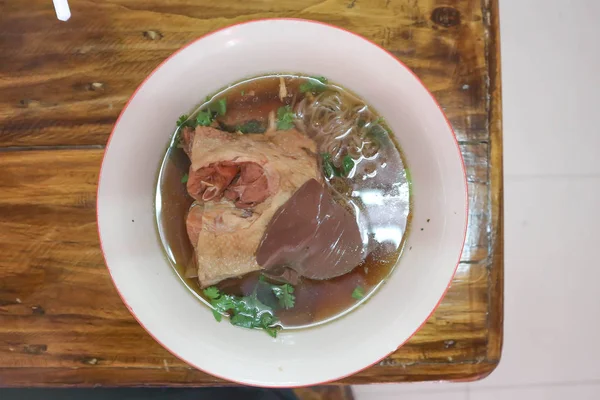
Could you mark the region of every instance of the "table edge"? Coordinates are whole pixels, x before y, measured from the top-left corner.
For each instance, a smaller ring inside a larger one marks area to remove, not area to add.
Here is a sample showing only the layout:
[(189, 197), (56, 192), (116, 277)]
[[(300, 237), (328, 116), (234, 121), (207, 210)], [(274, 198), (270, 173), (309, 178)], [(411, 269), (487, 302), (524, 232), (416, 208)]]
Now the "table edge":
[[(494, 290), (490, 291), (488, 328), (491, 333), (488, 343), (486, 359), (470, 372), (465, 372), (464, 364), (442, 363), (435, 365), (439, 368), (447, 369), (448, 373), (426, 374), (422, 375), (408, 374), (403, 370), (398, 373), (399, 366), (378, 369), (377, 373), (381, 373), (382, 380), (374, 379), (375, 375), (354, 375), (342, 380), (329, 383), (334, 385), (428, 381), (468, 382), (483, 379), (493, 372), (500, 362), (503, 342), (504, 268), (504, 246), (503, 239), (504, 225), (502, 143), (502, 108), (499, 0), (483, 0), (483, 11), (489, 13), (487, 50), (490, 97), (488, 121), (490, 125), (490, 190), (492, 198), (492, 226), (496, 228), (491, 234), (494, 243), (491, 254), (491, 285)], [(77, 375), (76, 371), (83, 372), (91, 371), (95, 374), (101, 371), (94, 367), (77, 369), (53, 367), (51, 368), (0, 368), (0, 387), (23, 387), (25, 382), (17, 380), (7, 382), (7, 379), (19, 372), (39, 374), (40, 382), (27, 382), (26, 387), (120, 387), (137, 386), (152, 387), (156, 386), (189, 387), (214, 386), (227, 386), (232, 384), (207, 375), (205, 381), (172, 382), (168, 380), (145, 382), (139, 380), (138, 373), (159, 372), (163, 373), (168, 371), (146, 368), (102, 368), (112, 372), (122, 370), (122, 380), (117, 383), (104, 384), (92, 381), (85, 381), (86, 377), (72, 376), (73, 382), (66, 380), (62, 382), (42, 379), (44, 374), (48, 377), (56, 374), (62, 376), (61, 372)], [(197, 371), (192, 368), (179, 367), (173, 368), (171, 372), (194, 376)], [(432, 364), (423, 363), (414, 366), (429, 368)], [(131, 376), (137, 378), (128, 381), (126, 376)], [(88, 145), (77, 149), (87, 149)], [(89, 146), (95, 150), (99, 146)], [(51, 150), (51, 148), (43, 148), (39, 150)], [(79, 378), (85, 380), (76, 382)]]

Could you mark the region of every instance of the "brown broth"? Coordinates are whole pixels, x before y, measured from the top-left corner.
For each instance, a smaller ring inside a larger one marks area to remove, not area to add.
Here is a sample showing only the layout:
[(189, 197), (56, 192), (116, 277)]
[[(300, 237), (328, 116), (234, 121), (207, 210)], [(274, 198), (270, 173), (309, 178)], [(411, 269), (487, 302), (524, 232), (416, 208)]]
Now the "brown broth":
[[(326, 322), (341, 316), (369, 298), (389, 275), (399, 259), (410, 220), (410, 186), (400, 150), (389, 134), (385, 133), (381, 140), (381, 147), (376, 158), (361, 158), (357, 165), (355, 175), (352, 179), (352, 193), (348, 199), (358, 215), (359, 224), (368, 232), (369, 252), (364, 262), (348, 274), (330, 280), (318, 281), (303, 278), (295, 287), (295, 306), (291, 309), (274, 311), (284, 329), (302, 328)], [(196, 279), (186, 277), (186, 269), (192, 265), (193, 250), (186, 233), (185, 218), (192, 201), (180, 179), (187, 173), (190, 163), (185, 153), (174, 145), (177, 131), (160, 167), (156, 199), (156, 215), (159, 234), (169, 261), (186, 286), (199, 298), (208, 304)], [(271, 75), (246, 80), (224, 89), (199, 106), (197, 110), (221, 98), (227, 98), (227, 114), (218, 121), (228, 126), (234, 126), (244, 121), (255, 120), (266, 126), (269, 112), (282, 106), (279, 96), (279, 77), (284, 76), (288, 92), (294, 94), (285, 100), (284, 104), (296, 104), (305, 96), (299, 90), (299, 86), (307, 79), (297, 75)], [(248, 295), (255, 289), (260, 273), (252, 273), (240, 278), (229, 279), (218, 284), (219, 289), (225, 293), (237, 295)], [(359, 286), (364, 289), (365, 296), (359, 300), (352, 298), (352, 292)], [(338, 86), (332, 86), (332, 90), (345, 91)], [(374, 110), (368, 106), (370, 113), (377, 116)]]

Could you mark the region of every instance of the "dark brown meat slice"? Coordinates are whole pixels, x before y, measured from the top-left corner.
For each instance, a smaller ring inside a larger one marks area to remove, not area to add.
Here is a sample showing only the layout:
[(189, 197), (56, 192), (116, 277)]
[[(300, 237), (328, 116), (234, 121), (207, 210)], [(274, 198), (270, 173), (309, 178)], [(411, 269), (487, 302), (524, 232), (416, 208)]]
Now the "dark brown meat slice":
[(294, 270), (306, 278), (319, 280), (328, 279), (348, 273), (364, 260), (363, 245), (358, 226), (353, 215), (334, 201), (326, 189), (317, 180), (311, 179), (302, 186), (275, 214), (269, 224), (257, 251), (257, 263), (266, 270), (280, 271), (284, 266)]
[(297, 272), (293, 269), (286, 267), (276, 267), (269, 270), (263, 270), (262, 274), (268, 278), (274, 281), (281, 283), (288, 283), (293, 285), (297, 285), (299, 281), (299, 276)]

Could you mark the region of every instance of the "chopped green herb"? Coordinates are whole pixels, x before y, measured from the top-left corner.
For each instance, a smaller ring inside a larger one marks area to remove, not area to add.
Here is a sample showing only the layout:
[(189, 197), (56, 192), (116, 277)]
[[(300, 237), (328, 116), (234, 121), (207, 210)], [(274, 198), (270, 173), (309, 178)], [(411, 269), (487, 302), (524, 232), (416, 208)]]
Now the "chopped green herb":
[(182, 142), (181, 131), (179, 128), (178, 129), (175, 134), (174, 137), (172, 144), (172, 148), (182, 148), (184, 147)]
[[(209, 287), (203, 291), (204, 295), (209, 298), (211, 302), (220, 298), (221, 294), (217, 288), (213, 286), (214, 287)], [(217, 322), (220, 322), (222, 318), (222, 313), (215, 307), (212, 311), (213, 315)]]
[(189, 116), (185, 114), (180, 116), (176, 124), (179, 127), (185, 124)]
[(369, 135), (370, 135), (376, 139), (381, 140), (384, 136), (388, 135), (386, 129), (380, 124), (379, 123), (372, 125), (369, 129)]
[(277, 111), (277, 130), (288, 130), (294, 126), (295, 113), (291, 110), (291, 106), (288, 105), (280, 107)]
[(195, 128), (196, 123), (193, 119), (189, 120), (189, 116), (186, 114), (180, 116), (176, 123), (178, 129), (176, 132), (175, 137), (173, 141), (173, 147), (178, 148), (183, 148), (183, 145), (181, 136), (182, 128), (187, 127)]
[[(226, 98), (222, 98), (215, 102), (209, 104), (207, 108), (203, 110), (198, 113), (196, 119), (198, 124), (202, 126), (210, 126), (216, 115), (225, 116), (227, 107), (227, 102)], [(207, 101), (211, 99), (208, 96)]]
[(220, 321), (223, 314), (228, 314), (233, 325), (249, 328), (261, 328), (267, 332), (271, 337), (276, 337), (278, 328), (273, 326), (277, 321), (272, 308), (264, 304), (258, 299), (256, 287), (252, 295), (241, 297), (223, 294), (215, 286), (205, 289), (203, 292), (208, 299), (213, 308), (213, 314), (216, 320)]
[(322, 154), (323, 166), (323, 171), (326, 178), (329, 179), (333, 178), (334, 176), (338, 176), (340, 175), (338, 170), (337, 169), (334, 165), (331, 159), (331, 155), (328, 153), (324, 153)]
[(262, 133), (266, 130), (259, 121), (255, 120), (251, 120), (241, 125), (237, 125), (234, 131), (238, 131), (245, 134), (248, 133)]
[(196, 120), (199, 125), (204, 126), (210, 126), (213, 120), (213, 116), (210, 110), (203, 110), (199, 111), (196, 117)]
[(228, 132), (238, 132), (246, 134), (251, 133), (251, 134), (256, 133), (263, 133), (267, 130), (264, 124), (257, 120), (251, 120), (242, 124), (234, 125), (228, 125), (222, 121), (218, 121), (220, 129), (224, 130)]
[(218, 311), (214, 309), (212, 311), (214, 317), (217, 322), (220, 322), (222, 319), (222, 314)]
[(181, 179), (181, 183), (187, 183), (189, 178), (189, 175), (186, 173)]
[(220, 297), (220, 293), (217, 287), (212, 286), (203, 290), (204, 295), (210, 299), (212, 300), (216, 299)]
[(349, 175), (352, 170), (354, 166), (354, 160), (348, 155), (346, 155), (342, 160), (342, 167), (344, 176), (349, 176)]
[(328, 82), (327, 78), (323, 77), (309, 77), (307, 81), (301, 84), (299, 88), (302, 93), (310, 92), (315, 93), (325, 91)]
[(279, 329), (276, 327), (263, 327), (263, 330), (272, 337), (275, 338), (277, 337), (277, 333)]
[(190, 127), (194, 128), (196, 125), (194, 121), (192, 120), (188, 120), (189, 118), (190, 117), (186, 114), (182, 115), (181, 115), (176, 123), (177, 127), (181, 128), (186, 127)]
[(241, 96), (244, 96), (245, 95), (245, 91), (243, 89), (241, 92)]
[(275, 338), (277, 336), (278, 328), (272, 326), (277, 320), (274, 316), (268, 313), (265, 313), (261, 315), (261, 319), (260, 324), (264, 331), (265, 331), (271, 336)]
[(226, 108), (227, 110), (226, 103), (227, 105), (227, 100), (226, 98), (222, 98), (218, 100), (217, 105), (217, 110), (216, 110), (219, 115), (224, 116), (226, 113)]
[(275, 295), (279, 300), (280, 306), (286, 309), (290, 309), (294, 307), (295, 301), (295, 296), (293, 295), (294, 291), (294, 287), (289, 284), (285, 284), (280, 286), (272, 285), (272, 290)]
[(255, 322), (253, 316), (242, 314), (234, 314), (231, 318), (231, 323), (234, 325), (239, 326), (250, 329), (254, 327)]
[(352, 293), (352, 298), (359, 300), (363, 298), (365, 293), (364, 294), (364, 290), (361, 286), (357, 286)]

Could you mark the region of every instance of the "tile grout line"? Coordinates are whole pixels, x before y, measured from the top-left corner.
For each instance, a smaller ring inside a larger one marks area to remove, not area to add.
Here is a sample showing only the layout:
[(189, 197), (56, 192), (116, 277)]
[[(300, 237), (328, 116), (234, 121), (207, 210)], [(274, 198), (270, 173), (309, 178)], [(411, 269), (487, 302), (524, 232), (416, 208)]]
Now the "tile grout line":
[(473, 387), (474, 391), (500, 390), (523, 389), (535, 388), (552, 387), (559, 387), (582, 386), (600, 386), (600, 379), (593, 380), (573, 381), (538, 383), (508, 384), (505, 385), (489, 386)]
[[(452, 394), (464, 392), (467, 388), (467, 386), (464, 387), (454, 388), (411, 388), (401, 391), (404, 393), (409, 394), (419, 394), (424, 393), (431, 394), (454, 393)], [(430, 383), (425, 381), (423, 382), (414, 382), (408, 383), (404, 382), (396, 383), (383, 383), (379, 385), (391, 385), (389, 386), (398, 385), (409, 385), (425, 383)], [(442, 382), (441, 385), (447, 384), (448, 385), (460, 385), (465, 384), (462, 382)], [(373, 386), (370, 384), (363, 385), (350, 385), (354, 387), (359, 386)]]
[(600, 178), (600, 173), (582, 173), (560, 174), (508, 174), (504, 173), (504, 179), (505, 181), (509, 179), (517, 180), (534, 179), (560, 179), (575, 178), (592, 179), (596, 179)]

